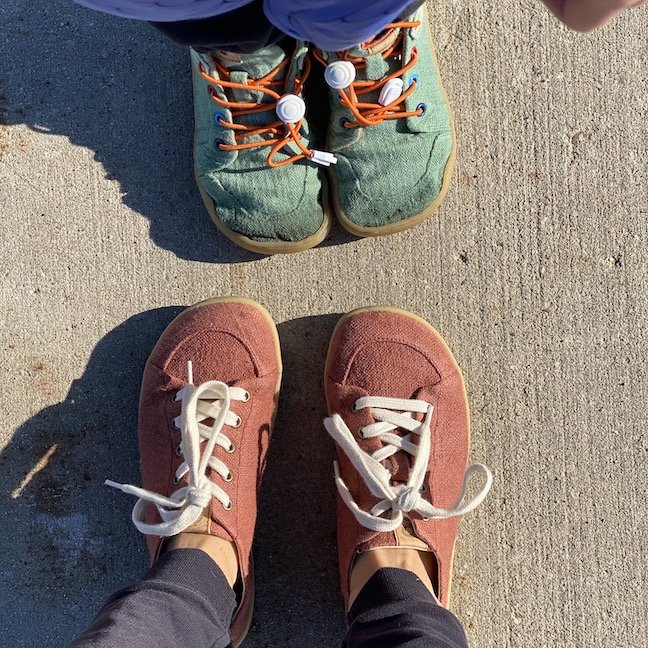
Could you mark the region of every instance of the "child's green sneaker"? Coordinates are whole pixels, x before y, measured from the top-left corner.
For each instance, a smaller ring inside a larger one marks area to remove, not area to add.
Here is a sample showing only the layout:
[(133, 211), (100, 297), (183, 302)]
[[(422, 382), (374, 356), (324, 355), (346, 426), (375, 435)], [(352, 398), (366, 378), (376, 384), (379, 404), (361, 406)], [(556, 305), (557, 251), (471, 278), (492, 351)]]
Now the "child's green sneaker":
[(455, 160), (455, 139), (453, 118), (441, 81), (426, 11), (422, 8), (409, 18), (390, 25), (372, 41), (339, 53), (314, 51), (316, 58), (326, 66), (325, 77), (331, 89), (332, 112), (329, 133), (328, 149), (338, 157), (338, 164), (330, 169), (333, 202), (340, 222), (348, 231), (361, 236), (391, 234), (414, 226), (432, 213), (444, 198), (447, 191)]
[(325, 238), (330, 228), (324, 167), (336, 162), (334, 156), (310, 148), (312, 136), (305, 118), (305, 109), (301, 94), (310, 69), (310, 59), (307, 45), (297, 41), (294, 51), (288, 52), (280, 45), (273, 45), (252, 54), (214, 52), (208, 55), (191, 50), (194, 91), (195, 133), (194, 155), (197, 183), (210, 216), (224, 235), (243, 248), (263, 254), (296, 252), (315, 246)]

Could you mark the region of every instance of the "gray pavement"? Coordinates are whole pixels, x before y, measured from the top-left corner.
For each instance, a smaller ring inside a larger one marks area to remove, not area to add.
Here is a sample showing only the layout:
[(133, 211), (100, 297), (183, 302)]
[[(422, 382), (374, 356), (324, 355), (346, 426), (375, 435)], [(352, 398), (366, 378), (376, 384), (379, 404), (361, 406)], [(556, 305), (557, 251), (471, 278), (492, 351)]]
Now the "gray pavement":
[(459, 154), (453, 186), (439, 213), (415, 230), (379, 240), (355, 240), (337, 229), (322, 247), (290, 257), (258, 258), (234, 247), (214, 231), (195, 189), (191, 169), (192, 116), (188, 56), (147, 26), (92, 13), (64, 0), (16, 1), (0, 6), (0, 345), (0, 520), (0, 646), (63, 646), (92, 616), (109, 593), (141, 573), (147, 564), (142, 541), (130, 523), (131, 499), (101, 486), (103, 478), (137, 481), (136, 414), (140, 373), (157, 336), (181, 307), (213, 295), (242, 294), (265, 303), (278, 323), (287, 372), (263, 494), (256, 554), (258, 571), (257, 611), (247, 646), (334, 647), (345, 629), (337, 588), (332, 450), (320, 421), (325, 413), (321, 376), (325, 348), (338, 314), (368, 304), (391, 304), (419, 312), (444, 334), (464, 371), (472, 409), (472, 456), (492, 466), (497, 481), (486, 505), (463, 521), (456, 558), (453, 609), (465, 625), (472, 646), (499, 648), (533, 646), (645, 648), (648, 590), (646, 325), (648, 321), (648, 10), (636, 10), (589, 36), (561, 29), (537, 2), (434, 2), (431, 13), (445, 80), (458, 122)]

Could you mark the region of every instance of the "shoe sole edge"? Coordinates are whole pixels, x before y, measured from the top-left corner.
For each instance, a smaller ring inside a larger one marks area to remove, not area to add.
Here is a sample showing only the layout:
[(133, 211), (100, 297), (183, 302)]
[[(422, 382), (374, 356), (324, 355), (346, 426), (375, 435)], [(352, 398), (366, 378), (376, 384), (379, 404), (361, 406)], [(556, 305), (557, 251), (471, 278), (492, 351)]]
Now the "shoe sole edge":
[[(456, 370), (461, 378), (463, 397), (466, 403), (467, 409), (468, 439), (468, 446), (470, 450), (471, 436), (471, 424), (470, 411), (465, 383), (461, 370), (449, 346), (442, 335), (427, 320), (412, 312), (393, 306), (371, 306), (357, 308), (343, 315), (337, 323), (331, 336), (325, 362), (324, 376), (325, 394), (328, 415), (333, 413), (326, 388), (326, 384), (329, 379), (329, 369), (332, 353), (332, 348), (339, 330), (348, 318), (361, 313), (370, 312), (388, 312), (406, 316), (424, 325), (438, 338), (446, 352), (452, 359)], [(449, 574), (445, 599), (446, 607), (449, 606), (452, 588), (454, 559), (456, 548), (456, 537), (450, 557)], [(336, 498), (340, 496), (336, 494)]]
[[(275, 391), (274, 406), (271, 421), (271, 427), (274, 431), (274, 424), (278, 408), (279, 396), (283, 371), (283, 364), (281, 355), (280, 342), (276, 324), (269, 312), (263, 305), (251, 299), (238, 296), (218, 297), (205, 299), (186, 308), (169, 323), (159, 337), (158, 341), (149, 355), (146, 364), (146, 368), (167, 331), (180, 320), (199, 308), (212, 304), (227, 303), (242, 303), (255, 308), (266, 320), (270, 324), (276, 351), (278, 375)], [(253, 589), (247, 596), (251, 597), (249, 613), (244, 622), (243, 631), (239, 637), (231, 637), (233, 648), (238, 648), (244, 641), (249, 631), (252, 622), (255, 598)], [(140, 392), (140, 400), (141, 402), (143, 388)], [(251, 570), (253, 568), (252, 560), (250, 561)]]
[(342, 227), (355, 236), (364, 237), (374, 237), (395, 234), (417, 226), (433, 214), (445, 199), (449, 190), (456, 163), (457, 149), (457, 140), (454, 114), (441, 76), (436, 47), (428, 30), (432, 53), (439, 81), (439, 86), (448, 111), (452, 138), (452, 148), (444, 170), (441, 187), (434, 201), (421, 212), (403, 220), (375, 227), (365, 227), (358, 225), (349, 219), (342, 209), (339, 202), (339, 182), (334, 170), (329, 170), (329, 177), (332, 191), (331, 200), (336, 216)]
[(299, 241), (291, 242), (276, 241), (264, 242), (256, 241), (225, 226), (217, 214), (213, 198), (202, 188), (196, 172), (196, 183), (207, 211), (212, 221), (223, 235), (238, 246), (248, 251), (262, 255), (289, 254), (305, 251), (318, 245), (325, 240), (330, 232), (333, 221), (329, 207), (329, 191), (328, 186), (322, 186), (322, 201), (323, 223), (315, 233)]

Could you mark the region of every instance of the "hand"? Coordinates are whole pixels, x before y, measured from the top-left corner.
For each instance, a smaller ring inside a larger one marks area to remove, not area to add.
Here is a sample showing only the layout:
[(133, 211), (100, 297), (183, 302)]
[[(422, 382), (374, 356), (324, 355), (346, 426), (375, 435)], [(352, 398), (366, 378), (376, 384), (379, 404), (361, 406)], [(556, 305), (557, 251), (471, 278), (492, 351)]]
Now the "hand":
[(578, 31), (589, 31), (604, 24), (625, 9), (643, 4), (647, 0), (542, 0), (547, 7), (563, 22), (569, 27)]

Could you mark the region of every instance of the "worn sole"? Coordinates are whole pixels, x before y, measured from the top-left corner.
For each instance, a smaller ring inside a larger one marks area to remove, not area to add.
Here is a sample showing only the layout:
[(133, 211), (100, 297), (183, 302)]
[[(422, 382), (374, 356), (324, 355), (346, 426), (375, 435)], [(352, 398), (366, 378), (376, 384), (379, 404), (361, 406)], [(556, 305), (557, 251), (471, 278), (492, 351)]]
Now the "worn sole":
[(333, 219), (330, 213), (329, 202), (329, 190), (324, 182), (321, 191), (322, 199), (323, 222), (319, 229), (313, 234), (306, 238), (299, 241), (273, 241), (263, 242), (252, 239), (230, 229), (224, 224), (218, 216), (216, 207), (213, 199), (202, 187), (196, 173), (196, 182), (205, 206), (212, 221), (224, 236), (237, 245), (251, 252), (264, 255), (289, 254), (304, 251), (320, 244), (328, 235), (332, 225)]

